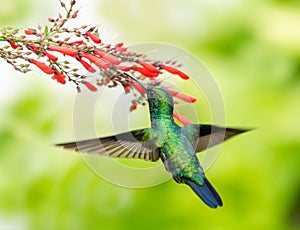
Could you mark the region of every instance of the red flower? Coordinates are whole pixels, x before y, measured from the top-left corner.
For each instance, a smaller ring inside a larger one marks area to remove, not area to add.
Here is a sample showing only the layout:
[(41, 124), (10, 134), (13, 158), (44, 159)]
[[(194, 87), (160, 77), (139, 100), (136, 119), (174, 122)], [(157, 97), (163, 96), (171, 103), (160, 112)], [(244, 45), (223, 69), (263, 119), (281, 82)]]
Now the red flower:
[(117, 43), (115, 46), (115, 48), (121, 48), (124, 44), (122, 41), (121, 43)]
[(55, 71), (51, 68), (42, 62), (36, 61), (38, 60), (31, 59), (30, 62), (35, 65), (43, 71), (44, 73), (49, 74), (53, 74)]
[(92, 84), (88, 82), (84, 82), (84, 84), (90, 91), (95, 92), (97, 91), (97, 88)]
[(183, 79), (185, 80), (189, 79), (189, 76), (181, 71), (173, 67), (165, 65), (161, 65), (160, 67), (168, 72), (172, 74), (175, 74), (179, 76)]
[(32, 45), (28, 45), (27, 48), (33, 52), (38, 55), (40, 52), (40, 48), (35, 45), (36, 44), (30, 44)]
[(154, 73), (158, 73), (159, 71), (154, 65), (144, 62), (140, 61), (139, 64), (143, 66), (143, 67), (149, 71)]
[(66, 55), (74, 57), (78, 56), (78, 51), (74, 49), (66, 47), (58, 46), (49, 46), (48, 49), (50, 51), (56, 51)]
[(45, 52), (45, 55), (52, 61), (56, 62), (58, 59), (57, 57), (47, 52)]
[(117, 47), (116, 49), (117, 51), (123, 53), (121, 52), (125, 52), (129, 49), (127, 47), (123, 47), (119, 48)]
[(116, 51), (121, 52), (126, 52), (127, 51), (127, 47), (123, 47), (124, 43), (122, 41), (121, 43), (117, 43), (115, 46)]
[(167, 91), (167, 92), (173, 96), (176, 96), (179, 92), (170, 88), (163, 86), (162, 88)]
[(97, 44), (101, 43), (101, 39), (96, 35), (89, 32), (86, 32), (86, 34), (93, 42)]
[(165, 65), (161, 65), (161, 68), (167, 71), (172, 74), (178, 74), (180, 71), (177, 69), (173, 67)]
[(82, 59), (79, 60), (81, 64), (85, 67), (85, 70), (86, 68), (89, 72), (94, 73), (96, 72), (96, 69), (94, 68), (88, 63)]
[(18, 48), (17, 42), (16, 44), (14, 41), (10, 40), (9, 42), (12, 48), (14, 49)]
[(145, 89), (138, 83), (134, 81), (132, 81), (131, 80), (130, 85), (135, 88), (138, 92), (142, 94), (146, 94), (146, 89)]
[(123, 66), (115, 65), (114, 67), (119, 70), (126, 72), (131, 70), (131, 67)]
[(130, 108), (130, 112), (132, 112), (132, 111), (137, 109), (137, 104), (135, 103), (133, 103)]
[(130, 88), (128, 84), (127, 84), (123, 85), (123, 86), (125, 93), (126, 94), (130, 93)]
[(159, 73), (150, 72), (150, 71), (142, 67), (134, 66), (131, 68), (135, 71), (138, 71), (139, 72), (146, 77), (151, 77), (149, 78), (157, 77)]
[(189, 79), (189, 76), (186, 74), (180, 71), (179, 72), (177, 75), (181, 77), (181, 78), (185, 80)]
[(108, 84), (111, 80), (111, 78), (109, 77), (105, 77), (105, 83)]
[(52, 77), (53, 80), (57, 80), (58, 83), (65, 84), (66, 82), (65, 78), (67, 77), (59, 72), (56, 72)]
[(100, 50), (97, 50), (96, 49), (95, 54), (99, 56), (105, 60), (113, 64), (117, 65), (121, 64), (121, 60), (110, 54)]
[(24, 30), (25, 34), (28, 35), (35, 35), (36, 34), (36, 30), (32, 29), (28, 29)]
[(110, 67), (110, 63), (109, 63), (101, 58), (98, 57), (91, 54), (82, 52), (83, 53), (80, 53), (81, 56), (86, 58), (97, 66), (103, 69), (106, 69)]
[(170, 94), (173, 96), (182, 100), (189, 103), (193, 103), (196, 102), (197, 99), (196, 98), (186, 94), (181, 93), (177, 91), (166, 87), (161, 87), (165, 90)]
[(196, 102), (197, 99), (196, 98), (186, 94), (180, 93), (179, 93), (174, 96), (184, 101), (189, 103), (193, 103)]
[(68, 44), (72, 46), (75, 45), (82, 45), (83, 44), (83, 40), (79, 40), (77, 41), (76, 41), (68, 43)]
[(190, 121), (185, 117), (179, 114), (175, 113), (173, 113), (173, 117), (184, 126), (186, 126), (192, 123), (190, 122), (192, 121)]

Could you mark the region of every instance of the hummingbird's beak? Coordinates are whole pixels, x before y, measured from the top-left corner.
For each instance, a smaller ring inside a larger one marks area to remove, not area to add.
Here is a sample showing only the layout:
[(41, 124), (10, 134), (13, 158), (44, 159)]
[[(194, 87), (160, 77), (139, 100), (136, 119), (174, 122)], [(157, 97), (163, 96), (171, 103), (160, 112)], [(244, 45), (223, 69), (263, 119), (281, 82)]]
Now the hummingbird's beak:
[(124, 73), (126, 76), (130, 78), (136, 82), (140, 85), (146, 90), (148, 89), (147, 85), (139, 80), (133, 76), (127, 73)]

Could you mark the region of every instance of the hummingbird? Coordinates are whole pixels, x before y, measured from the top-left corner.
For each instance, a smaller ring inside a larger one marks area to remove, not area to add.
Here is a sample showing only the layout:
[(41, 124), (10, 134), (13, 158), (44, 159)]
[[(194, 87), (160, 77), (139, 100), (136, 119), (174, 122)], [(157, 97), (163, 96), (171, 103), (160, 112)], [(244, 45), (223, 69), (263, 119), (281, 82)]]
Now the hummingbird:
[(80, 141), (58, 144), (55, 146), (60, 146), (65, 148), (87, 153), (94, 153), (119, 158), (133, 158), (146, 160), (154, 162), (160, 160), (162, 161), (166, 169), (177, 183), (183, 183), (188, 185), (205, 204), (212, 208), (221, 207), (223, 204), (222, 199), (206, 177), (203, 169), (197, 157), (196, 153), (219, 144), (228, 139), (236, 135), (248, 131), (246, 130), (222, 127), (206, 124), (193, 124), (183, 127), (177, 125), (173, 119), (174, 102), (172, 97), (167, 91), (162, 88), (150, 87), (129, 74), (126, 75), (142, 86), (146, 91), (151, 123), (151, 128), (144, 128), (121, 133), (115, 135)]

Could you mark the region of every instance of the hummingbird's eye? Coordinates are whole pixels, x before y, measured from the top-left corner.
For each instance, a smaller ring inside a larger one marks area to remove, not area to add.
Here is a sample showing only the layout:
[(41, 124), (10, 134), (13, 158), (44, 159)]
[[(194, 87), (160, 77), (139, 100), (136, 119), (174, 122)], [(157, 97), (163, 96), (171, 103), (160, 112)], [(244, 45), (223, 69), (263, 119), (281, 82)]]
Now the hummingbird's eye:
[(151, 98), (155, 98), (156, 96), (155, 92), (151, 91), (149, 91), (149, 97)]

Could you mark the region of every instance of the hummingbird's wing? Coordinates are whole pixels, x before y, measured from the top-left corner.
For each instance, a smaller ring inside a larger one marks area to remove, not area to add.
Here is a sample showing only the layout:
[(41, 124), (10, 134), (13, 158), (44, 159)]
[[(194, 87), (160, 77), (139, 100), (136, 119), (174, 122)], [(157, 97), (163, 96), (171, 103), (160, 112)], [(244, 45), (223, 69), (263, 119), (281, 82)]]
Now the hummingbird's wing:
[(188, 138), (192, 144), (195, 150), (195, 152), (200, 152), (204, 150), (219, 144), (234, 136), (245, 132), (249, 130), (236, 129), (234, 128), (227, 128), (210, 125), (194, 124), (192, 124), (181, 128), (184, 134), (184, 135), (188, 137)]
[(151, 128), (144, 128), (146, 129), (133, 130), (133, 131), (121, 133), (116, 135), (80, 141), (66, 143), (56, 144), (56, 146), (60, 146), (69, 149), (73, 149), (76, 151), (86, 153), (95, 153), (112, 157), (121, 158), (137, 158), (145, 160), (153, 161), (157, 161), (160, 156), (160, 152), (152, 138), (151, 132)]

